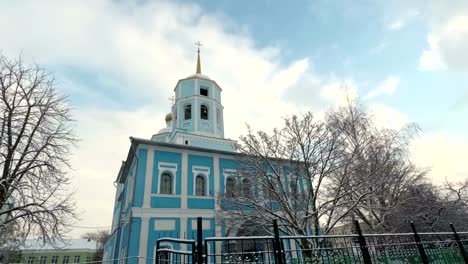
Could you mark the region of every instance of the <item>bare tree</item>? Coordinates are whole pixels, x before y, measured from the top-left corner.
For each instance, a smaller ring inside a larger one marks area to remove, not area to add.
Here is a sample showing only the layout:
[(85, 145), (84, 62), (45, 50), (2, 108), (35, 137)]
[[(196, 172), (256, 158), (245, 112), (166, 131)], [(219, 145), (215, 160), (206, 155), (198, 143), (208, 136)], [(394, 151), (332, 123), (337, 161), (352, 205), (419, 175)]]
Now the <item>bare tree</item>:
[(426, 171), (412, 164), (409, 158), (409, 144), (418, 131), (416, 126), (410, 125), (400, 130), (380, 129), (376, 126), (364, 107), (351, 102), (347, 106), (330, 111), (323, 121), (315, 119), (310, 112), (300, 117), (294, 116), (285, 119), (284, 128), (274, 130), (272, 134), (250, 131), (239, 139), (238, 172), (226, 181), (227, 192), (220, 196), (218, 203), (221, 208), (220, 215), (234, 227), (245, 233), (257, 234), (262, 230), (269, 233), (272, 219), (279, 219), (285, 233), (294, 235), (325, 234), (331, 232), (335, 227), (346, 224), (355, 219), (362, 220), (369, 230), (379, 231), (391, 229), (388, 219), (402, 203), (407, 192), (413, 185), (424, 183)]
[(103, 258), (104, 248), (105, 243), (110, 239), (111, 235), (110, 231), (108, 230), (101, 230), (93, 232), (88, 232), (82, 235), (82, 238), (85, 239), (92, 240), (97, 242), (96, 254), (95, 261), (102, 261)]
[[(372, 190), (368, 186), (373, 182), (362, 182), (350, 179), (356, 174), (350, 173), (355, 155), (348, 157), (342, 155), (347, 147), (341, 135), (328, 123), (314, 118), (311, 112), (300, 117), (294, 116), (285, 119), (285, 126), (281, 129), (275, 129), (271, 135), (261, 131), (256, 133), (249, 130), (247, 135), (240, 137), (237, 180), (235, 191), (227, 190), (225, 194), (220, 196), (219, 203), (222, 210), (220, 214), (241, 224), (245, 222), (258, 224), (251, 227), (258, 232), (260, 226), (267, 231), (272, 219), (280, 219), (283, 231), (289, 234), (301, 235), (320, 234), (327, 233), (355, 208)], [(363, 190), (359, 195), (352, 195), (356, 189)], [(239, 227), (245, 229), (247, 225)]]
[(348, 104), (347, 106), (329, 114), (328, 121), (335, 131), (339, 133), (344, 147), (339, 155), (347, 161), (340, 169), (338, 174), (348, 174), (347, 180), (368, 183), (360, 188), (353, 188), (333, 183), (329, 185), (332, 197), (343, 188), (350, 190), (349, 195), (343, 196), (344, 200), (354, 201), (364, 195), (366, 199), (360, 199), (358, 204), (351, 210), (347, 221), (358, 219), (364, 223), (366, 229), (374, 232), (385, 231), (394, 231), (398, 225), (393, 224), (387, 217), (396, 213), (409, 197), (407, 195), (408, 191), (414, 187), (426, 182), (425, 176), (428, 171), (415, 166), (410, 159), (409, 145), (420, 129), (414, 124), (407, 125), (399, 130), (377, 128), (372, 122), (372, 118), (364, 108), (358, 105)]
[(66, 232), (69, 221), (75, 217), (74, 206), (71, 194), (67, 191), (69, 180), (66, 172), (69, 167), (69, 158), (71, 147), (77, 142), (73, 130), (70, 109), (65, 98), (57, 93), (53, 78), (38, 66), (26, 66), (20, 59), (12, 61), (0, 55), (0, 176), (0, 238), (12, 230), (20, 230), (15, 234), (23, 238), (30, 236), (39, 237), (45, 242), (51, 242), (61, 238)]

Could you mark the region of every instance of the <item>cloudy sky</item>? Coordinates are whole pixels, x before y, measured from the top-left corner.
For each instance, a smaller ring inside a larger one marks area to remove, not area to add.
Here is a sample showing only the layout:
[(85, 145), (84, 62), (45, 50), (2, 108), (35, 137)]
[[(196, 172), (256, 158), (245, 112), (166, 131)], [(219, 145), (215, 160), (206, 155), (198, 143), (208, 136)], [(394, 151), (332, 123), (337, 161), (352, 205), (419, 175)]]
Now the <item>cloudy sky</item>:
[[(408, 122), (417, 122), (424, 132), (413, 143), (413, 159), (422, 166), (433, 168), (430, 176), (434, 181), (461, 180), (468, 176), (467, 158), (468, 140), (468, 2), (464, 0), (402, 0), (388, 1), (366, 0), (349, 1), (327, 0), (278, 1), (268, 0), (168, 1), (92, 0), (74, 1), (0, 0), (1, 52), (12, 59), (21, 54), (24, 60), (38, 63), (56, 76), (58, 89), (69, 96), (77, 123), (77, 132), (81, 140), (73, 158), (73, 182), (81, 218), (74, 225), (84, 227), (101, 227), (110, 225), (115, 190), (113, 185), (121, 160), (125, 158), (129, 145), (129, 136), (148, 138), (164, 126), (164, 116), (169, 110), (173, 89), (178, 80), (194, 73), (196, 56), (195, 41), (202, 41), (202, 72), (218, 82), (223, 89), (226, 136), (233, 139), (245, 132), (245, 124), (249, 123), (256, 129), (268, 129), (281, 125), (281, 116), (310, 110), (319, 113), (344, 102), (346, 89), (351, 96), (357, 97), (372, 111), (379, 126), (397, 128)], [(71, 235), (76, 237), (91, 228), (75, 228)]]

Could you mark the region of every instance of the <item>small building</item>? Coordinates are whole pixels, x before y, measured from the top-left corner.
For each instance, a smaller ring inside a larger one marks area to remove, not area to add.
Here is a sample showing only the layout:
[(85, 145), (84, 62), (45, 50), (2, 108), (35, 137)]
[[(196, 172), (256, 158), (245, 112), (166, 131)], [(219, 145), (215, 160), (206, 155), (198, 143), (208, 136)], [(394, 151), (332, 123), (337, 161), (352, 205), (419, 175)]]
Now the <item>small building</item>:
[(93, 262), (95, 259), (98, 243), (97, 241), (82, 239), (70, 239), (56, 245), (43, 244), (41, 240), (27, 240), (25, 244), (21, 249), (21, 263), (30, 264), (57, 264), (80, 263)]

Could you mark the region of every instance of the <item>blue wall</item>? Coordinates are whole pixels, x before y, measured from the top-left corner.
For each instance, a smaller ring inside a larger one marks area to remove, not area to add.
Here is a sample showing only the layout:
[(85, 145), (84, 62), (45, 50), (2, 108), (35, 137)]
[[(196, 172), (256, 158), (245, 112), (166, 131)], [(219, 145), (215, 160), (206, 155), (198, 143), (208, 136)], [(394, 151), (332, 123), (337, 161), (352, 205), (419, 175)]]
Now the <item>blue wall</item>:
[[(164, 237), (171, 237), (175, 238), (184, 237), (184, 234), (180, 234), (180, 219), (176, 218), (168, 218), (160, 217), (156, 218), (149, 218), (149, 225), (148, 230), (143, 230), (148, 233), (148, 238), (147, 251), (146, 255), (148, 259), (147, 262), (149, 264), (153, 263), (152, 259), (155, 258), (154, 253), (155, 246), (158, 239)], [(162, 229), (155, 225), (155, 220), (175, 220), (176, 226), (175, 224), (175, 229), (167, 230)], [(180, 249), (179, 244), (173, 244), (173, 249)]]
[(139, 149), (138, 152), (138, 159), (137, 172), (135, 178), (135, 190), (133, 194), (133, 207), (142, 207), (143, 203), (144, 189), (146, 173), (146, 169), (147, 157), (148, 150), (146, 149)]
[(138, 258), (135, 257), (139, 256), (139, 253), (140, 240), (141, 228), (141, 218), (136, 217), (132, 217), (131, 220), (130, 238), (128, 242), (129, 243), (128, 248), (128, 253), (127, 257), (128, 257), (127, 263), (138, 263)]
[(197, 175), (194, 175), (193, 171), (193, 167), (196, 166), (200, 166), (207, 167), (210, 169), (210, 173), (208, 176), (209, 181), (208, 192), (208, 196), (213, 196), (214, 194), (214, 177), (213, 162), (213, 158), (208, 156), (190, 155), (188, 155), (188, 179), (187, 185), (188, 191), (188, 195), (194, 195), (193, 191), (194, 187), (194, 177)]
[(219, 189), (221, 194), (224, 194), (225, 192), (225, 180), (226, 178), (223, 172), (224, 169), (231, 169), (235, 170), (237, 169), (237, 165), (236, 161), (232, 159), (228, 159), (220, 158), (219, 161), (219, 166), (220, 184)]
[(182, 98), (194, 95), (194, 79), (190, 79), (192, 80), (185, 80), (180, 82), (179, 87), (179, 95), (178, 93), (179, 98)]
[[(152, 180), (151, 193), (157, 194), (158, 192), (159, 173), (160, 174), (158, 163), (161, 162), (173, 163), (177, 164), (177, 171), (175, 176), (176, 182), (176, 187), (175, 194), (180, 195), (181, 193), (181, 177), (182, 161), (182, 157), (181, 153), (173, 152), (162, 151), (156, 150), (154, 153), (153, 165)], [(163, 167), (161, 172), (164, 170)]]

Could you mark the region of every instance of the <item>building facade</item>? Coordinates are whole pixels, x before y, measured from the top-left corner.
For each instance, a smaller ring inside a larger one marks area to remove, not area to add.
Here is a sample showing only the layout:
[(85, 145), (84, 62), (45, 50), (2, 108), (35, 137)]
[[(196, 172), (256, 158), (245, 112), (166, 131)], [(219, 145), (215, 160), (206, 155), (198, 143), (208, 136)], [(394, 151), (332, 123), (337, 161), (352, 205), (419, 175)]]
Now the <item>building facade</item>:
[(21, 259), (20, 263), (31, 264), (67, 264), (78, 263), (95, 262), (98, 243), (99, 242), (85, 239), (72, 239), (70, 240), (64, 240), (62, 244), (52, 246), (48, 244), (44, 245), (38, 240), (30, 240), (26, 241), (25, 246), (22, 247), (20, 251)]
[(198, 51), (197, 69), (195, 74), (179, 80), (174, 89), (175, 97), (170, 112), (165, 119), (167, 125), (150, 139), (130, 138), (130, 146), (126, 160), (122, 164), (116, 180), (116, 193), (111, 238), (105, 246), (104, 260), (114, 260), (114, 263), (154, 263), (157, 238), (170, 237), (191, 239), (196, 237), (196, 217), (203, 217), (203, 236), (225, 236), (225, 228), (215, 220), (215, 211), (219, 209), (216, 200), (218, 194), (226, 193), (226, 187), (235, 182), (236, 163), (234, 155), (235, 141), (224, 138), (224, 121), (221, 97), (221, 87), (213, 80), (201, 73), (200, 56)]

